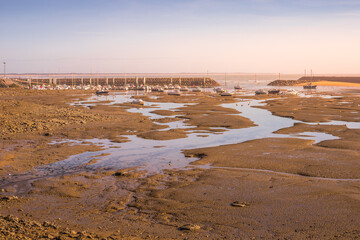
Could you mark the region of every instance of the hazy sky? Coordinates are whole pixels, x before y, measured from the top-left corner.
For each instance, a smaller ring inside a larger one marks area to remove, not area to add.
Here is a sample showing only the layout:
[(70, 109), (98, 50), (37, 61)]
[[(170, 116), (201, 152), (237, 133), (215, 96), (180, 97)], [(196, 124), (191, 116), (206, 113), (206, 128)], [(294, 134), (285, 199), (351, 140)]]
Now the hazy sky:
[(143, 72), (222, 72), (268, 72), (301, 73), (305, 70), (313, 69), (315, 73), (360, 73), (360, 0), (0, 0), (0, 61), (7, 61), (7, 72)]

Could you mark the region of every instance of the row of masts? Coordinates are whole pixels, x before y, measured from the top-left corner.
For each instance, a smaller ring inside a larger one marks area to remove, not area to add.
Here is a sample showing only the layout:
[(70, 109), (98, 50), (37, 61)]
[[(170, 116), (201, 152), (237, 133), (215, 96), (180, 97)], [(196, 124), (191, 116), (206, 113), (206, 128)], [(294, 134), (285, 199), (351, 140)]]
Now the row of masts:
[[(51, 77), (47, 78), (37, 79), (28, 78), (27, 81), (19, 80), (17, 81), (31, 85), (38, 85), (42, 84), (55, 85), (69, 85), (73, 86), (78, 85), (87, 85), (94, 86), (101, 85), (124, 86), (128, 84), (134, 84), (137, 86), (141, 85), (145, 85), (148, 83), (146, 77), (138, 78), (140, 77), (131, 78), (127, 78), (125, 75), (125, 78), (114, 77), (110, 78), (109, 77), (103, 78), (98, 78), (100, 77), (94, 78), (91, 77), (87, 78), (76, 78), (75, 79), (73, 75), (71, 78), (59, 78)], [(170, 85), (177, 84), (181, 86), (183, 82), (181, 77), (177, 78), (170, 77)], [(205, 86), (207, 85), (207, 81), (210, 78), (203, 77), (202, 81), (202, 85)], [(169, 78), (150, 78), (152, 81), (157, 80), (163, 80)], [(202, 78), (184, 78), (186, 81), (190, 79), (195, 81), (195, 79), (199, 81)], [(162, 83), (165, 84), (165, 81)], [(154, 84), (157, 85), (159, 84)]]

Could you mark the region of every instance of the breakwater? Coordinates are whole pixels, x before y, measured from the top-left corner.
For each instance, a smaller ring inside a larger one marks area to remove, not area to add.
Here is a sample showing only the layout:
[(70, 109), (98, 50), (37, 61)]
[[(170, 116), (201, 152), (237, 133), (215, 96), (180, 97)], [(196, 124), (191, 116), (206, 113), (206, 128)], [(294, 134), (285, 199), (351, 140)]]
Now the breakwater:
[(357, 83), (360, 83), (360, 77), (356, 77), (336, 76), (305, 76), (303, 77), (302, 77), (297, 80), (276, 80), (268, 84), (268, 86), (293, 86), (299, 84), (307, 83), (312, 82), (326, 81), (335, 82)]
[(98, 86), (112, 86), (114, 87), (119, 86), (132, 85), (136, 86), (145, 85), (153, 86), (160, 85), (158, 86), (171, 85), (169, 84), (175, 85), (177, 84), (181, 86), (190, 86), (213, 87), (221, 85), (213, 79), (208, 77), (200, 78), (186, 78), (176, 77), (178, 78), (164, 77), (149, 78), (143, 77), (140, 78), (136, 77), (129, 78), (119, 77), (105, 77), (99, 78), (95, 77), (93, 78), (89, 77), (85, 78), (76, 78), (46, 78), (32, 79), (22, 80), (22, 83), (26, 83), (34, 85), (44, 84), (53, 85), (58, 85), (79, 86), (83, 85)]

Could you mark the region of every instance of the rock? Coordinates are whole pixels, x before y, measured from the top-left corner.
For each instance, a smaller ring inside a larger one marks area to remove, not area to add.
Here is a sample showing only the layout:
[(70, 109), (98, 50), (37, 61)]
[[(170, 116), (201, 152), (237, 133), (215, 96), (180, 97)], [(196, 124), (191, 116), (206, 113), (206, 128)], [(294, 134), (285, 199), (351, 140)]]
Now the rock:
[(179, 229), (183, 231), (183, 230), (194, 231), (199, 230), (201, 227), (199, 225), (191, 224), (188, 224), (181, 226)]
[(53, 224), (47, 221), (44, 221), (42, 225), (44, 227), (50, 227), (56, 229), (57, 227)]
[(50, 234), (45, 234), (44, 233), (43, 238), (49, 239), (53, 239), (56, 237)]
[(9, 222), (18, 223), (19, 221), (20, 220), (16, 217), (12, 215), (9, 215), (4, 218), (4, 219)]
[(30, 225), (33, 226), (37, 227), (41, 227), (41, 224), (35, 221), (30, 221)]
[(232, 203), (231, 202), (231, 206), (236, 207), (245, 207), (249, 206), (249, 204), (245, 202), (236, 201)]
[(0, 201), (7, 201), (8, 202), (9, 201), (18, 200), (20, 199), (16, 196), (4, 196), (0, 198)]
[(117, 177), (122, 176), (127, 176), (128, 174), (128, 172), (126, 171), (118, 171), (114, 173), (114, 176), (119, 176)]

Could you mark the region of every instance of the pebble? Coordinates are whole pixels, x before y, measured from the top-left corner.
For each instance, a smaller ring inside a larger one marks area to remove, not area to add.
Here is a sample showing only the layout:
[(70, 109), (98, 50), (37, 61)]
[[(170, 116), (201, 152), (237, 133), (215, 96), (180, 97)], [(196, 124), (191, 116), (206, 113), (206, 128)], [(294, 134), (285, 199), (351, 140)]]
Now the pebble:
[(200, 229), (201, 227), (199, 225), (191, 224), (187, 224), (182, 226), (178, 229), (182, 230), (195, 231)]

